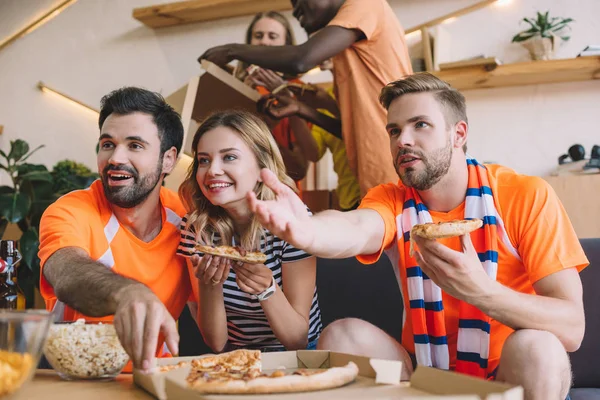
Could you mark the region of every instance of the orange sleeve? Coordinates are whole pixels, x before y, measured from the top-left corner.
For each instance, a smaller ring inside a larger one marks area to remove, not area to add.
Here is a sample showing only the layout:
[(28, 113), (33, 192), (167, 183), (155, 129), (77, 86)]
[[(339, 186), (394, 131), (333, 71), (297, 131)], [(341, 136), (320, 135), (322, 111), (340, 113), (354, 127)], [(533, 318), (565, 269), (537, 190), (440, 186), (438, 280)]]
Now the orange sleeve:
[(78, 205), (72, 204), (68, 198), (63, 197), (48, 207), (41, 218), (39, 237), (40, 242), (38, 255), (40, 259), (40, 291), (45, 300), (56, 297), (52, 287), (44, 278), (43, 269), (48, 258), (58, 250), (67, 247), (79, 247), (89, 252), (89, 222), (85, 213), (83, 213)]
[(396, 238), (397, 228), (396, 222), (397, 206), (402, 207), (402, 201), (398, 202), (398, 189), (396, 185), (392, 184), (386, 184), (377, 186), (371, 189), (362, 200), (358, 209), (370, 209), (376, 211), (383, 219), (385, 226), (384, 239), (378, 252), (373, 254), (356, 256), (362, 264), (372, 264), (377, 262), (384, 250), (393, 245)]
[[(567, 214), (558, 197), (550, 185), (544, 180), (538, 177), (518, 175), (518, 184), (509, 190), (499, 191), (499, 202), (509, 196), (508, 208), (502, 214), (509, 236), (514, 243), (532, 283), (561, 270), (575, 267), (579, 272), (589, 264), (578, 238)], [(505, 204), (500, 206), (505, 209)]]
[(367, 39), (371, 39), (378, 31), (378, 27), (383, 19), (382, 13), (385, 12), (382, 3), (385, 0), (346, 0), (339, 10), (335, 17), (329, 22), (328, 26), (339, 26), (348, 29), (352, 29), (361, 31)]

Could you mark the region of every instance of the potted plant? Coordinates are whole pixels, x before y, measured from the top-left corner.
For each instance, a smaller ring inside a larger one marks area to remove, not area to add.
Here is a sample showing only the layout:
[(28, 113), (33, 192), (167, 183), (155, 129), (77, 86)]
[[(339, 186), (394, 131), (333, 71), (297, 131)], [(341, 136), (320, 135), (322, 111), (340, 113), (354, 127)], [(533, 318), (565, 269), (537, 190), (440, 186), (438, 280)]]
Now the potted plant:
[(543, 13), (537, 12), (537, 16), (535, 19), (531, 18), (523, 18), (522, 22), (529, 24), (530, 28), (519, 33), (512, 38), (512, 42), (517, 43), (521, 43), (530, 53), (533, 60), (546, 60), (551, 59), (558, 44), (559, 40), (567, 41), (571, 37), (567, 36), (561, 36), (565, 30), (570, 29), (569, 24), (575, 20), (571, 18), (553, 17), (549, 17), (549, 11)]
[(15, 224), (20, 232), (19, 245), (22, 259), (17, 269), (17, 281), (26, 298), (27, 307), (32, 307), (34, 302), (34, 289), (39, 286), (40, 268), (40, 261), (37, 255), (39, 246), (39, 225), (41, 217), (46, 208), (59, 197), (69, 191), (88, 187), (98, 176), (83, 165), (69, 160), (60, 161), (50, 172), (44, 165), (26, 163), (29, 157), (44, 146), (42, 145), (31, 151), (27, 142), (20, 139), (11, 142), (8, 154), (0, 149), (0, 168), (6, 171), (10, 178), (12, 185), (6, 185), (0, 186), (0, 238), (3, 238), (9, 224)]

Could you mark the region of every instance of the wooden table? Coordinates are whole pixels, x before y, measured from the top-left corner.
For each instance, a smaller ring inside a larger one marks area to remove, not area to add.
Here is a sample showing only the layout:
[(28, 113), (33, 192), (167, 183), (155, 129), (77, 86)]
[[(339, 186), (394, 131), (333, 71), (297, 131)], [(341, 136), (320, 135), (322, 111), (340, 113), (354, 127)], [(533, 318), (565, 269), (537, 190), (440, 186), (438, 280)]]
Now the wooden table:
[(14, 400), (66, 400), (71, 399), (94, 400), (150, 400), (154, 398), (146, 392), (134, 385), (132, 375), (128, 375), (124, 374), (119, 376), (114, 380), (106, 381), (66, 381), (60, 378), (54, 371), (44, 370), (40, 370), (36, 374), (31, 382), (27, 383), (16, 395)]

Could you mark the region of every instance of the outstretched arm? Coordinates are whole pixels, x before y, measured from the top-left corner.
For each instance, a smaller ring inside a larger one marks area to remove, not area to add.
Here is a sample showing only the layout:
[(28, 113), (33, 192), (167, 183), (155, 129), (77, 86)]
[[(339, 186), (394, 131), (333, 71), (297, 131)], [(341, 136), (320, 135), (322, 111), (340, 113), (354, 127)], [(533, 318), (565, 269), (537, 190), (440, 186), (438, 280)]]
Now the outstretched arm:
[(272, 189), (276, 195), (276, 199), (267, 201), (258, 200), (253, 192), (249, 192), (248, 199), (251, 209), (256, 215), (260, 223), (275, 235), (296, 247), (316, 256), (328, 258), (345, 258), (363, 254), (372, 254), (379, 251), (383, 242), (385, 231), (385, 227), (383, 219), (376, 211), (365, 209), (343, 212), (332, 210), (325, 211), (313, 216), (309, 215), (304, 204), (290, 188), (280, 182), (271, 170), (263, 169), (260, 174), (265, 185)]
[(361, 31), (335, 26), (327, 26), (300, 45), (276, 46), (257, 46), (241, 44), (227, 44), (211, 48), (199, 57), (198, 61), (205, 59), (223, 67), (232, 60), (239, 60), (251, 64), (277, 71), (294, 74), (304, 73), (349, 47), (354, 43), (364, 37)]
[(174, 319), (160, 300), (150, 289), (141, 283), (116, 274), (102, 264), (92, 260), (83, 249), (75, 247), (66, 247), (55, 252), (46, 262), (43, 269), (44, 277), (54, 289), (58, 299), (74, 309), (88, 316), (97, 317), (114, 314), (114, 325), (121, 343), (138, 369), (148, 370), (152, 367), (157, 345), (159, 332), (163, 332), (168, 347), (173, 354), (177, 354), (179, 337)]

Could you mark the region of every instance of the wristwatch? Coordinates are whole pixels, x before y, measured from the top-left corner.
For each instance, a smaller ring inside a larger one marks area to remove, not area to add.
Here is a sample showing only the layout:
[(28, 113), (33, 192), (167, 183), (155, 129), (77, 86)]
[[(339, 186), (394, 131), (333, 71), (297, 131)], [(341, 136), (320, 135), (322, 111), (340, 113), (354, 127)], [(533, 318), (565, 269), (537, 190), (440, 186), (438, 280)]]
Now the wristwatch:
[(256, 297), (259, 301), (264, 301), (271, 297), (276, 291), (276, 288), (277, 284), (273, 276), (271, 286), (269, 286), (266, 290), (261, 293), (257, 294)]

